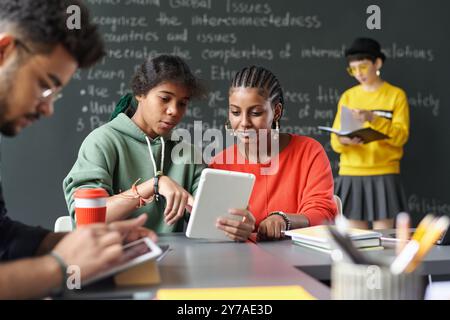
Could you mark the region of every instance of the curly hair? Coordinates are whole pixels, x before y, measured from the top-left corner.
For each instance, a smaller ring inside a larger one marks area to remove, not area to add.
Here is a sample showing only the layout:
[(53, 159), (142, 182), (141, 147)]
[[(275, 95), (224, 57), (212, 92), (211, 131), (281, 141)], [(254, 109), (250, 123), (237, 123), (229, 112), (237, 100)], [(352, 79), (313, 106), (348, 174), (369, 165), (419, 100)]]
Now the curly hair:
[[(80, 68), (85, 68), (91, 66), (103, 57), (105, 53), (103, 41), (97, 29), (97, 26), (91, 23), (89, 13), (85, 4), (80, 0), (0, 0), (0, 32), (8, 32), (23, 41), (29, 43), (34, 50), (39, 53), (49, 53), (56, 45), (61, 44), (76, 60)], [(81, 28), (72, 30), (67, 27), (67, 20), (69, 17), (67, 10), (70, 5), (76, 5), (80, 10)]]
[(204, 85), (191, 71), (189, 67), (184, 60), (177, 56), (169, 55), (161, 55), (156, 57), (146, 60), (137, 70), (132, 79), (132, 89), (134, 96), (146, 95), (150, 90), (162, 83), (167, 82), (173, 82), (181, 84), (187, 88), (192, 98), (203, 98), (206, 93), (206, 89)]

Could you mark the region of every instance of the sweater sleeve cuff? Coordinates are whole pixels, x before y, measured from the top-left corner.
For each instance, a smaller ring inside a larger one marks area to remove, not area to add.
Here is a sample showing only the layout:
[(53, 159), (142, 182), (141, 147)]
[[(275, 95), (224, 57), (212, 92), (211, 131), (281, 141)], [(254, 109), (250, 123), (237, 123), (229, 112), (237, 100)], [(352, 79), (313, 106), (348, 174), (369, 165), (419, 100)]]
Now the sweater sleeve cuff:
[(13, 260), (21, 258), (30, 257), (35, 255), (40, 245), (43, 240), (51, 231), (44, 229), (40, 227), (33, 227), (25, 225), (19, 222), (9, 220), (9, 230), (8, 231), (10, 240), (5, 251), (4, 250), (5, 255), (0, 260)]
[(322, 224), (326, 223), (330, 221), (330, 219), (326, 217), (325, 218), (323, 214), (318, 212), (313, 212), (315, 213), (308, 213), (303, 215), (308, 219), (310, 227), (320, 225), (324, 225)]
[(369, 127), (370, 127), (375, 130), (379, 131), (385, 134), (387, 134), (388, 129), (391, 123), (391, 120), (383, 118), (384, 117), (374, 116), (373, 120), (370, 122), (369, 123)]

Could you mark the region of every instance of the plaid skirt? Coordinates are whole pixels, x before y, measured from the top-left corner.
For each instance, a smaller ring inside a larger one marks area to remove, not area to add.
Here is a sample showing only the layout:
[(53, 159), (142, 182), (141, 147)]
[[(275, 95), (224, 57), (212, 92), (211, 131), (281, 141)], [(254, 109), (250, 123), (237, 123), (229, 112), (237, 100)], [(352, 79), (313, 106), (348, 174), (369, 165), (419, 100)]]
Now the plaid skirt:
[(338, 176), (335, 180), (335, 194), (341, 198), (343, 205), (343, 214), (348, 218), (352, 220), (358, 220), (370, 222), (385, 219), (393, 219), (399, 212), (408, 211), (405, 192), (398, 174), (390, 174), (386, 175), (366, 176)]

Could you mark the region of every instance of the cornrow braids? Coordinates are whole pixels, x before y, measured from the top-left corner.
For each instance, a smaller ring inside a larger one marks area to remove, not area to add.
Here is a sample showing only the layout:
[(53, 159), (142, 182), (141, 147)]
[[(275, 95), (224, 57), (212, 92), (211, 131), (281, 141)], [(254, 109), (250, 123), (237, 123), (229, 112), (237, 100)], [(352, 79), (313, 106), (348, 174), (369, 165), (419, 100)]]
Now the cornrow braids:
[[(280, 82), (277, 78), (272, 72), (265, 68), (260, 66), (251, 66), (249, 67), (245, 67), (239, 71), (234, 75), (230, 89), (242, 87), (245, 88), (257, 88), (261, 96), (266, 97), (270, 102), (273, 107), (279, 103), (281, 106), (281, 112), (280, 119), (284, 109), (284, 97)], [(272, 123), (272, 128), (275, 128), (275, 123), (276, 122)]]

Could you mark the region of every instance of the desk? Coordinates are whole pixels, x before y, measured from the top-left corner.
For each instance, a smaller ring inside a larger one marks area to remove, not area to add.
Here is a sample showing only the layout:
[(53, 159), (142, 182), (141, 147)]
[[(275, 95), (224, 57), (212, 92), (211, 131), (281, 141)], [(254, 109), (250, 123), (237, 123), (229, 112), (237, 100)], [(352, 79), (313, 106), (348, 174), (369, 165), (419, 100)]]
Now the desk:
[[(288, 239), (277, 242), (264, 242), (258, 243), (258, 246), (285, 263), (293, 266), (319, 280), (330, 280), (331, 266), (331, 257), (327, 254), (292, 244), (292, 240)], [(430, 275), (434, 276), (443, 275), (450, 275), (450, 246), (435, 246), (426, 257), (422, 265), (421, 271), (423, 275)], [(391, 247), (384, 250), (378, 251), (369, 251), (364, 253), (376, 259), (392, 259), (396, 253)], [(392, 234), (396, 230), (385, 230), (381, 231), (385, 235)]]
[[(166, 256), (159, 262), (159, 266), (162, 280), (160, 285), (149, 287), (127, 288), (116, 288), (109, 286), (70, 292), (64, 297), (69, 298), (79, 298), (84, 299), (100, 297), (123, 297), (133, 292), (154, 292), (159, 288), (221, 287), (248, 286), (295, 285), (299, 285), (319, 299), (330, 299), (330, 289), (326, 286), (310, 276), (273, 256), (262, 249), (256, 244), (249, 242), (245, 243), (225, 242), (212, 242), (188, 239), (182, 234), (167, 234), (159, 237), (159, 244), (170, 244), (170, 249)], [(283, 245), (289, 243), (285, 241)]]

